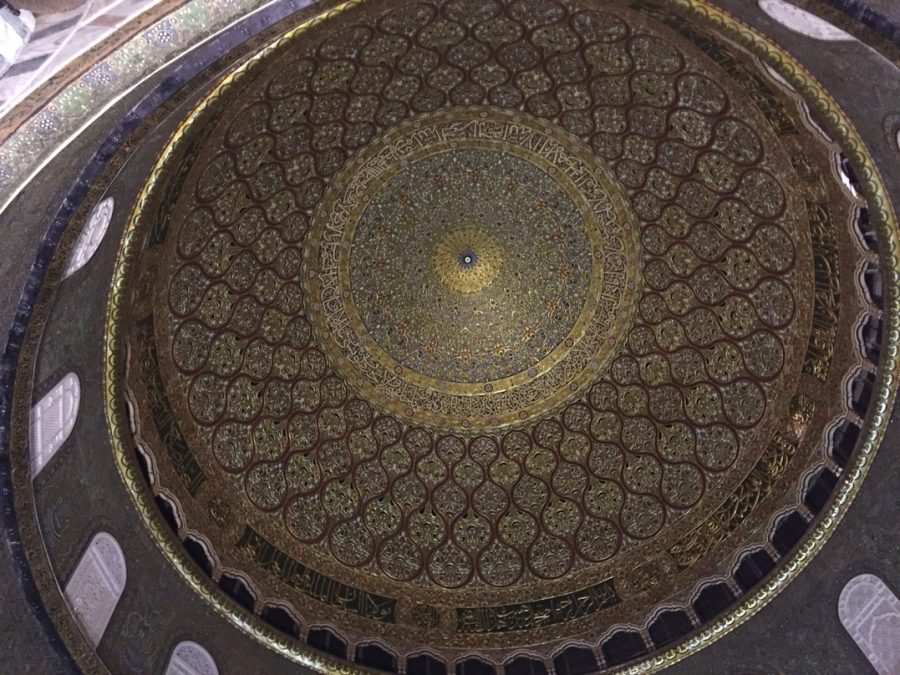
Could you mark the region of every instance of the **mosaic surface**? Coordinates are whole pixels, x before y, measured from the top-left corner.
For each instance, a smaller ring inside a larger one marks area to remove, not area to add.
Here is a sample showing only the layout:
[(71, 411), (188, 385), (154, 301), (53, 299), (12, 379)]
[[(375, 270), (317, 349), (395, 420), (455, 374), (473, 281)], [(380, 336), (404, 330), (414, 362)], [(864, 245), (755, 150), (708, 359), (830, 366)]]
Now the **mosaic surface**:
[(532, 164), (497, 150), (451, 150), (412, 163), (379, 191), (367, 206), (355, 232), (349, 262), (351, 299), (368, 333), (400, 364), (435, 379), (456, 382), (487, 382), (528, 370), (562, 342), (575, 323), (589, 294), (593, 255), (577, 205), (551, 177)]
[(278, 51), (212, 107), (204, 124), (191, 129), (181, 164), (167, 167), (165, 198), (141, 221), (136, 295), (128, 310), (128, 384), (139, 421), (138, 441), (157, 459), (161, 484), (177, 495), (187, 523), (209, 540), (222, 567), (242, 570), (264, 596), (285, 598), (303, 619), (326, 620), (343, 630), (447, 649), (500, 649), (534, 643), (549, 654), (560, 639), (596, 639), (599, 623), (644, 625), (658, 603), (687, 603), (698, 583), (725, 571), (739, 547), (764, 546), (769, 520), (793, 498), (791, 487), (822, 460), (824, 429), (847, 412), (841, 382), (861, 359), (855, 341), (864, 301), (853, 279), (865, 259), (825, 144), (811, 136), (795, 102), (738, 49), (649, 6), (614, 4), (600, 12), (586, 3), (519, 2), (374, 3), (348, 11)]
[[(0, 208), (5, 209), (22, 188), (45, 163), (51, 160), (58, 150), (80, 132), (81, 127), (96, 117), (108, 103), (157, 70), (161, 64), (174, 60), (240, 18), (273, 3), (262, 0), (189, 0), (172, 12), (174, 1), (160, 3), (142, 15), (138, 15), (125, 31), (128, 40), (101, 60), (96, 54), (84, 55), (91, 66), (89, 70), (64, 86), (50, 101), (35, 112), (26, 100), (21, 109), (14, 109), (4, 118), (0, 134)], [(309, 4), (308, 0), (288, 0), (292, 11)], [(114, 34), (108, 39), (113, 42), (123, 39), (122, 35)], [(45, 85), (52, 89), (57, 85), (51, 81)]]
[[(615, 328), (631, 317), (638, 266), (630, 220), (604, 168), (590, 158), (590, 149), (522, 114), (510, 115), (498, 111), (457, 109), (420, 117), (389, 132), (359, 155), (325, 199), (311, 237), (310, 266), (312, 320), (330, 357), (347, 378), (399, 414), (427, 422), (466, 427), (523, 422), (562, 402), (591, 382), (618, 340)], [(393, 195), (397, 182), (414, 172), (428, 187)], [(450, 164), (439, 169), (440, 185), (434, 185), (434, 163), (468, 163), (460, 172)], [(413, 208), (413, 220), (403, 212), (384, 216), (385, 200), (394, 208)], [(412, 259), (401, 256), (400, 251), (413, 252)]]

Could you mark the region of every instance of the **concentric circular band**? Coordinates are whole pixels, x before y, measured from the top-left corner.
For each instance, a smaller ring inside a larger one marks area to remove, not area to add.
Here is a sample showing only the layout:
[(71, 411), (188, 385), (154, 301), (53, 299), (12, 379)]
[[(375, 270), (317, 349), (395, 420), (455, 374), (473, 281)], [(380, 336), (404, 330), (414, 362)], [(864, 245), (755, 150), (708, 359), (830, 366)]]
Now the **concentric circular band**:
[[(519, 424), (553, 409), (589, 384), (623, 335), (633, 310), (639, 270), (633, 224), (614, 184), (586, 146), (527, 115), (469, 108), (426, 115), (392, 129), (353, 160), (326, 197), (309, 237), (313, 245), (308, 251), (310, 294), (315, 328), (332, 359), (358, 389), (400, 416), (439, 426), (470, 426), (474, 428)], [(372, 338), (351, 299), (350, 252), (357, 222), (372, 197), (405, 165), (454, 148), (479, 148), (504, 152), (524, 159), (556, 178), (580, 209), (592, 251), (591, 277), (585, 304), (574, 326), (546, 357), (519, 373), (503, 378), (470, 383), (442, 380), (414, 371), (395, 359)]]

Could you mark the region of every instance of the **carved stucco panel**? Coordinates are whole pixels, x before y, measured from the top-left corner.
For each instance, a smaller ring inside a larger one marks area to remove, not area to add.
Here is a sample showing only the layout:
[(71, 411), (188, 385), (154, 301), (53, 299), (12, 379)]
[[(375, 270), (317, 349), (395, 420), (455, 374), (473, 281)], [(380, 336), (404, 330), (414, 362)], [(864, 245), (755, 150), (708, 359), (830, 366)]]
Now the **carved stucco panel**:
[(92, 539), (65, 588), (65, 595), (86, 636), (94, 646), (98, 645), (107, 627), (124, 589), (126, 581), (126, 563), (121, 547), (112, 535), (101, 531)]
[(178, 644), (174, 649), (164, 675), (218, 675), (219, 671), (214, 660), (207, 650), (197, 643), (190, 641), (185, 641)]
[(847, 41), (856, 40), (853, 36), (819, 17), (784, 0), (758, 0), (759, 7), (768, 15), (792, 31), (814, 39), (825, 41)]
[(895, 675), (900, 672), (900, 601), (881, 579), (871, 574), (863, 574), (853, 578), (846, 584), (839, 597), (838, 612), (841, 623), (868, 659), (879, 675)]
[(78, 238), (71, 254), (64, 273), (64, 278), (67, 278), (86, 265), (98, 248), (108, 228), (114, 209), (114, 197), (109, 197), (99, 202), (93, 210)]
[(34, 406), (31, 413), (31, 429), (30, 444), (32, 477), (36, 476), (59, 449), (73, 430), (78, 413), (81, 394), (79, 377), (74, 373), (67, 373), (59, 383)]

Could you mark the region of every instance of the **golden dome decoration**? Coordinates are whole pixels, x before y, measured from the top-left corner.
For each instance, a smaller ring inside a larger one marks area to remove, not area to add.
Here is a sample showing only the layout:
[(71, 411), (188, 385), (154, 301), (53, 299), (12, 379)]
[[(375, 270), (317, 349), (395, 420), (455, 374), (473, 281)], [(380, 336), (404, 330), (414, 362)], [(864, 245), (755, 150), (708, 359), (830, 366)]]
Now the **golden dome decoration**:
[(170, 180), (175, 159), (189, 167), (164, 230), (139, 211), (128, 266), (149, 283), (116, 319), (128, 348), (127, 387), (135, 404), (139, 441), (160, 463), (160, 482), (178, 495), (185, 522), (208, 540), (221, 568), (239, 569), (265, 597), (283, 599), (304, 623), (323, 622), (355, 638), (375, 634), (403, 655), (425, 645), (451, 660), (471, 652), (498, 663), (524, 644), (547, 660), (563, 643), (597, 643), (608, 625), (646, 632), (659, 607), (687, 607), (695, 588), (722, 581), (738, 550), (764, 547), (770, 522), (793, 502), (791, 488), (822, 462), (826, 428), (847, 413), (841, 382), (860, 360), (854, 326), (868, 310), (853, 278), (866, 256), (853, 238), (853, 209), (831, 170), (831, 150), (804, 125), (795, 96), (761, 74), (757, 61), (712, 29), (687, 23), (674, 11), (627, 3), (451, 0), (399, 5), (375, 1), (348, 9), (273, 50), (243, 74), (238, 108), (236, 89), (220, 88), (162, 165), (160, 181)]

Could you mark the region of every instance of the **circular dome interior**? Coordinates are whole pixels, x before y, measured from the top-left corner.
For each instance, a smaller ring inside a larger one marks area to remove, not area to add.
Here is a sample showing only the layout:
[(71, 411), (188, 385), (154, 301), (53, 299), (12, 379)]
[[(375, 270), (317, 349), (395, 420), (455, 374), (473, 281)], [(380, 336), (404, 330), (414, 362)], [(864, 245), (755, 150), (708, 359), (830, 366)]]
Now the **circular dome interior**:
[[(887, 419), (869, 411), (892, 400), (893, 380), (875, 378), (895, 350), (881, 317), (895, 321), (882, 285), (896, 266), (893, 210), (867, 150), (830, 95), (779, 46), (705, 2), (369, 0), (336, 5), (284, 30), (222, 74), (180, 119), (156, 159), (107, 265), (102, 404), (117, 472), (148, 537), (163, 554), (169, 572), (202, 602), (269, 650), (320, 672), (381, 669), (411, 673), (584, 673), (630, 666), (637, 672), (669, 666), (744, 621), (782, 589), (817, 552), (858, 488)], [(862, 449), (842, 449), (845, 438), (866, 431)]]

